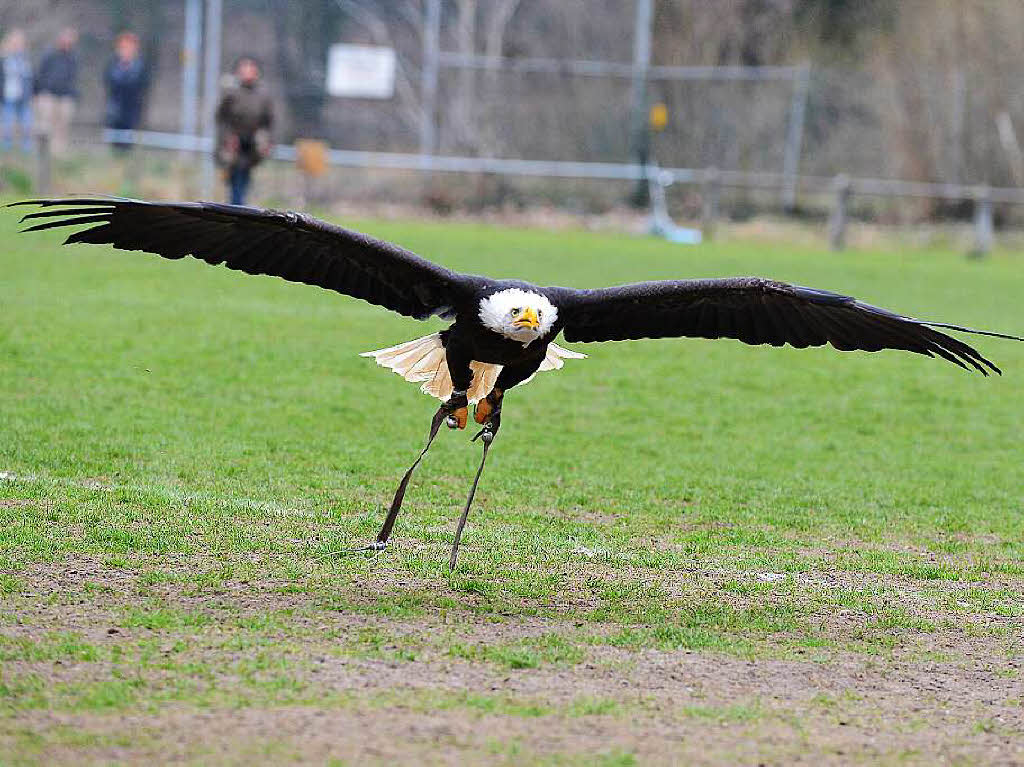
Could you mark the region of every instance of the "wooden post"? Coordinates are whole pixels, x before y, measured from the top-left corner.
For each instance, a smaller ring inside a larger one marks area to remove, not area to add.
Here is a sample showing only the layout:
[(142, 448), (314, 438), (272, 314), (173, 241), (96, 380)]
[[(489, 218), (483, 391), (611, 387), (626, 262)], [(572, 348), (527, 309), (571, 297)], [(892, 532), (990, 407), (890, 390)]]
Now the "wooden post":
[(845, 174), (840, 174), (834, 179), (833, 186), (835, 194), (834, 206), (831, 212), (829, 224), (829, 245), (831, 250), (840, 251), (844, 249), (846, 240), (846, 231), (848, 223), (849, 213), (848, 209), (852, 190), (850, 178)]
[(983, 186), (976, 189), (974, 193), (974, 247), (970, 255), (977, 257), (983, 257), (990, 253), (994, 244), (994, 222), (993, 205), (991, 187)]
[(51, 139), (50, 134), (44, 131), (37, 134), (36, 149), (36, 166), (35, 193), (42, 196), (51, 195), (52, 187), (52, 164)]
[[(127, 196), (134, 197), (141, 196), (142, 193), (140, 189), (141, 181), (143, 174), (143, 164), (144, 160), (141, 148), (135, 143), (129, 150), (123, 161), (125, 170), (124, 185), (127, 191)], [(131, 141), (135, 141), (134, 135)]]
[(705, 241), (713, 240), (717, 220), (719, 216), (721, 189), (721, 177), (717, 168), (712, 167), (706, 170), (703, 177), (702, 200), (702, 235)]

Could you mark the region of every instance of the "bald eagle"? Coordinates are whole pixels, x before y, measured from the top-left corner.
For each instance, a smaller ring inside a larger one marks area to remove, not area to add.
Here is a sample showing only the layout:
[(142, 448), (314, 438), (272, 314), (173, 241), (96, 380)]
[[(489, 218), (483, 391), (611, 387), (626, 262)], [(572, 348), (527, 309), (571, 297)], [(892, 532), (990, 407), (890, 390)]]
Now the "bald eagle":
[(24, 201), (16, 204), (42, 207), (21, 220), (33, 222), (24, 231), (79, 226), (64, 242), (106, 244), (122, 250), (145, 251), (173, 260), (189, 256), (251, 274), (265, 274), (336, 291), (422, 321), (435, 315), (453, 322), (444, 330), (397, 346), (364, 353), (442, 401), (432, 420), (427, 444), (401, 480), (379, 536), (364, 550), (379, 551), (387, 546), (412, 473), (428, 450), (443, 421), (452, 429), (465, 429), (472, 404), (484, 452), (456, 531), (449, 564), (454, 569), (460, 538), (492, 442), (499, 429), (505, 394), (540, 372), (562, 368), (565, 360), (585, 357), (553, 343), (560, 332), (569, 343), (669, 337), (732, 338), (746, 343), (803, 348), (828, 344), (841, 351), (896, 349), (939, 358), (984, 375), (1002, 372), (974, 348), (937, 328), (1022, 341), (1019, 337), (903, 316), (836, 293), (755, 277), (659, 281), (588, 290), (539, 286), (520, 280), (502, 280), (453, 272), (392, 244), (302, 214), (213, 203), (159, 203), (103, 197)]

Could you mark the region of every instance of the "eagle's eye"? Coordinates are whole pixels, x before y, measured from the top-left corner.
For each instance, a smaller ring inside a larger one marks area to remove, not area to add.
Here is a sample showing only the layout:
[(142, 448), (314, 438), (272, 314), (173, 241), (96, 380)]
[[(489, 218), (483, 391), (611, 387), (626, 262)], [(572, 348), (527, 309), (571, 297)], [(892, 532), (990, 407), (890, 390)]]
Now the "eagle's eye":
[(543, 315), (543, 314), (542, 310), (538, 309), (537, 312), (537, 319), (540, 320), (542, 319)]
[(511, 311), (511, 315), (513, 318), (518, 316), (519, 315), (521, 310), (518, 308), (513, 308)]

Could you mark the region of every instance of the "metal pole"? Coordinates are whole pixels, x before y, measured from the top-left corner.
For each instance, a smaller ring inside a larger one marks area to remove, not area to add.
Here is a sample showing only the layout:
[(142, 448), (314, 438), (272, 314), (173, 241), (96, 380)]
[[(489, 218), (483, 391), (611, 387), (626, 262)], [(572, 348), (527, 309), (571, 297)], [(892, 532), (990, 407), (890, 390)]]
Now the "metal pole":
[[(446, 68), (473, 69), (489, 71), (540, 72), (591, 77), (632, 79), (634, 72), (633, 63), (572, 59), (533, 57), (512, 57), (481, 55), (457, 51), (443, 51), (440, 55), (440, 65)], [(793, 83), (803, 67), (775, 66), (662, 66), (652, 65), (648, 71), (648, 80), (719, 81), (746, 81), (755, 82), (778, 81)]]
[(784, 157), (783, 207), (788, 213), (796, 209), (799, 175), (799, 168), (805, 124), (806, 110), (809, 96), (810, 82), (810, 65), (805, 65), (795, 77)]
[[(646, 167), (649, 159), (649, 139), (647, 105), (647, 88), (651, 59), (651, 46), (653, 15), (653, 0), (636, 0), (636, 12), (634, 38), (632, 97), (632, 126), (631, 147), (633, 155), (641, 166)], [(633, 195), (635, 204), (640, 208), (648, 203), (648, 187), (646, 177), (638, 182)]]
[(422, 167), (426, 168), (429, 164), (429, 159), (437, 150), (437, 103), (440, 45), (441, 0), (427, 0), (425, 11), (423, 39), (423, 62), (421, 76), (422, 102), (422, 110), (420, 130), (420, 150)]
[[(219, 99), (221, 63), (222, 25), (223, 6), (221, 0), (206, 0), (206, 38), (204, 72), (203, 133), (215, 150), (216, 130), (216, 110)], [(203, 178), (204, 195), (212, 197), (214, 193), (215, 170), (213, 152), (209, 152), (205, 158)]]
[(182, 56), (182, 133), (191, 136), (196, 135), (198, 128), (199, 100), (199, 64), (202, 34), (202, 0), (185, 0), (185, 23)]

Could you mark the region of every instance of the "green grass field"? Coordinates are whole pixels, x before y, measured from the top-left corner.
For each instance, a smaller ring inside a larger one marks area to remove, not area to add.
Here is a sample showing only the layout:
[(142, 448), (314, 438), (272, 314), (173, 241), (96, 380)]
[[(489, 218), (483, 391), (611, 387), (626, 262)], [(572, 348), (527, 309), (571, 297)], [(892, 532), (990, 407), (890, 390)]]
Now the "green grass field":
[[(730, 341), (653, 341), (572, 347), (591, 356), (511, 392), (454, 575), (446, 572), (453, 527), (480, 452), (467, 433), (443, 433), (412, 484), (392, 549), (375, 559), (331, 555), (374, 536), (398, 479), (421, 445), (435, 405), (412, 386), (357, 354), (428, 333), (424, 325), (319, 289), (101, 248), (58, 248), (58, 235), (19, 235), (9, 210), (0, 224), (0, 764), (186, 762), (586, 764), (860, 762), (865, 763), (1024, 761), (1024, 343), (974, 339), (1007, 375), (989, 380), (917, 355), (755, 348)], [(828, 254), (822, 249), (741, 241), (687, 248), (626, 236), (501, 230), (467, 224), (347, 222), (461, 270), (580, 286), (683, 276), (758, 274), (844, 292), (909, 314), (1017, 333), (1024, 331), (1024, 261), (1015, 253), (973, 263), (952, 252), (908, 250)]]

